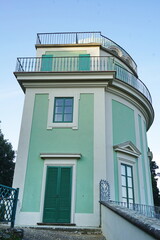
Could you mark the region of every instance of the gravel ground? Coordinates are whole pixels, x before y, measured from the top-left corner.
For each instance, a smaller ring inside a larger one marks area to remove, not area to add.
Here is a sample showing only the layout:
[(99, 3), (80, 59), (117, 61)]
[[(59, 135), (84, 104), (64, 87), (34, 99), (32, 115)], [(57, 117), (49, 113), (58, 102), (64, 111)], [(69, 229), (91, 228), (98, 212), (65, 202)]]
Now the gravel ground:
[(95, 235), (89, 234), (83, 234), (80, 232), (75, 231), (75, 232), (60, 231), (52, 230), (47, 230), (49, 229), (44, 230), (40, 229), (24, 228), (24, 235), (23, 240), (105, 240), (105, 238), (100, 234), (93, 234)]

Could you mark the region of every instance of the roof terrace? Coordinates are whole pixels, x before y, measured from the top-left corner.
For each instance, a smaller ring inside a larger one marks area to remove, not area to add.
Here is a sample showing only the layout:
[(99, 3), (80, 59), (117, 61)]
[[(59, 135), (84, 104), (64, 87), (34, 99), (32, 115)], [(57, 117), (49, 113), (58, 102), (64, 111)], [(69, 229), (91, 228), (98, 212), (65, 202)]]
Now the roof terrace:
[(41, 45), (53, 45), (76, 44), (98, 43), (106, 50), (113, 55), (117, 57), (122, 61), (137, 75), (137, 66), (135, 62), (129, 54), (121, 47), (116, 43), (103, 35), (102, 35), (100, 31), (96, 32), (69, 32), (49, 33), (38, 33), (37, 35), (37, 39), (36, 46)]

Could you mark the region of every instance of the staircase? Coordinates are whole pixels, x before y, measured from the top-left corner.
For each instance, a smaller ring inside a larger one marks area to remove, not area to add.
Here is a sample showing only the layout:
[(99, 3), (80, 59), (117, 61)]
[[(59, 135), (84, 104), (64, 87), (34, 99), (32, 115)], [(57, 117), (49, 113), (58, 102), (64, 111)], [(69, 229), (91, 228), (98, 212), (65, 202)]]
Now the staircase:
[(106, 240), (106, 239), (102, 234), (101, 229), (97, 228), (93, 229), (94, 228), (58, 228), (60, 227), (52, 228), (48, 227), (42, 228), (44, 227), (39, 227), (37, 228), (23, 228), (24, 232), (24, 235), (23, 240), (48, 240), (52, 239), (57, 240)]

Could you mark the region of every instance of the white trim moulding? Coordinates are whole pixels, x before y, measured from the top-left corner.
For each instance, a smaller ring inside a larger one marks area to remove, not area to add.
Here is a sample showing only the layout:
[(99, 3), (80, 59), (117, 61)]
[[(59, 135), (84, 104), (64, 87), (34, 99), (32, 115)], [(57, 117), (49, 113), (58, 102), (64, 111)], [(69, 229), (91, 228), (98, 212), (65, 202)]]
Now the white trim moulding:
[(75, 159), (79, 159), (83, 156), (80, 154), (75, 154), (69, 153), (71, 154), (66, 154), (52, 153), (40, 153), (40, 158), (45, 159), (55, 159), (60, 158), (65, 159), (63, 158)]

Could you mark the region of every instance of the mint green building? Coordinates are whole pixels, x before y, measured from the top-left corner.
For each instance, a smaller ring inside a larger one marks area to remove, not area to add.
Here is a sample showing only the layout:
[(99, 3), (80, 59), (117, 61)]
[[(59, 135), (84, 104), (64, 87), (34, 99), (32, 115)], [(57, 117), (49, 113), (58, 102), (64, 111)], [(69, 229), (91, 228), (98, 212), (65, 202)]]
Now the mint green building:
[(70, 33), (55, 33), (37, 34), (36, 57), (24, 58), (18, 58), (15, 74), (16, 78), (25, 94), (25, 98), (14, 179), (13, 186), (20, 189), (16, 223), (20, 225), (37, 225), (37, 223), (75, 224), (79, 226), (99, 226), (100, 217), (99, 206), (99, 183), (101, 179), (105, 179), (110, 183), (111, 200), (134, 203), (153, 205), (153, 200), (148, 156), (147, 133), (154, 119), (154, 112), (151, 97), (148, 89), (138, 77), (136, 64), (130, 55), (116, 43), (104, 36), (99, 32), (74, 32)]

